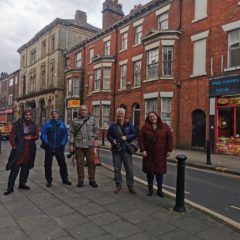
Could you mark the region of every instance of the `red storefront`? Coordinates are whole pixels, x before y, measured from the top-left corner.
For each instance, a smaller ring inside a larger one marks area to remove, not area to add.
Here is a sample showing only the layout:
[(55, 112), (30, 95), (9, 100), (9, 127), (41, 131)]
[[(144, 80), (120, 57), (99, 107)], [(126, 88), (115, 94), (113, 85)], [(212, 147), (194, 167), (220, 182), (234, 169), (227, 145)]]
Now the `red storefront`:
[[(212, 134), (214, 137), (214, 145), (215, 153), (225, 154), (232, 155), (240, 156), (240, 76), (230, 76), (226, 77), (214, 79), (209, 82), (210, 110), (210, 136), (211, 136), (211, 132), (214, 128), (214, 134)], [(212, 113), (211, 111), (212, 107)]]

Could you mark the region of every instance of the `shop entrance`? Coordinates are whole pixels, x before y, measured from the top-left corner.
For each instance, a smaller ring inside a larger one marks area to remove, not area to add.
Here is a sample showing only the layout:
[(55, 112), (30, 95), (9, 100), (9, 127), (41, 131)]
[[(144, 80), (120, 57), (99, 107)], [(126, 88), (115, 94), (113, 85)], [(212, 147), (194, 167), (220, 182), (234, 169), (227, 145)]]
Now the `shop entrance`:
[(199, 110), (195, 110), (192, 114), (192, 149), (199, 150), (204, 150), (205, 148), (205, 137), (206, 121), (205, 114), (203, 111)]

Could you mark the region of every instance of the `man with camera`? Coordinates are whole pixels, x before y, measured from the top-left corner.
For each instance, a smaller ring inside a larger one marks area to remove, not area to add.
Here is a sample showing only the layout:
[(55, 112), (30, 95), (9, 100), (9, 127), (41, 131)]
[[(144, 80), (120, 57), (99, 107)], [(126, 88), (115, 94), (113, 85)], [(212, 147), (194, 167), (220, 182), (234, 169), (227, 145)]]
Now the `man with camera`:
[(79, 111), (79, 116), (73, 120), (70, 130), (69, 139), (69, 150), (70, 154), (75, 153), (77, 164), (78, 183), (77, 186), (79, 187), (83, 187), (84, 179), (84, 167), (85, 163), (84, 159), (86, 156), (86, 161), (88, 168), (88, 173), (89, 185), (95, 188), (98, 186), (95, 180), (95, 174), (96, 166), (93, 160), (94, 149), (95, 141), (98, 139), (99, 131), (96, 121), (94, 116), (91, 116), (88, 112), (86, 105), (81, 105)]
[(41, 131), (41, 134), (42, 146), (45, 150), (45, 160), (44, 164), (45, 172), (45, 177), (47, 181), (46, 187), (51, 187), (53, 178), (52, 177), (52, 167), (53, 157), (55, 156), (57, 160), (58, 164), (60, 168), (60, 174), (62, 181), (63, 184), (69, 185), (73, 184), (68, 180), (68, 172), (64, 154), (64, 148), (67, 142), (68, 138), (67, 130), (65, 125), (60, 119), (58, 110), (54, 109), (51, 113), (51, 119), (44, 126)]
[(137, 132), (134, 126), (130, 122), (125, 119), (125, 108), (117, 108), (116, 113), (116, 122), (112, 123), (108, 130), (107, 137), (112, 146), (111, 151), (112, 149), (113, 162), (114, 168), (114, 172), (116, 188), (115, 193), (121, 192), (122, 188), (122, 182), (121, 167), (123, 162), (125, 168), (127, 185), (130, 193), (136, 194), (134, 187), (134, 178), (133, 171), (132, 156), (128, 149), (128, 144), (137, 137)]

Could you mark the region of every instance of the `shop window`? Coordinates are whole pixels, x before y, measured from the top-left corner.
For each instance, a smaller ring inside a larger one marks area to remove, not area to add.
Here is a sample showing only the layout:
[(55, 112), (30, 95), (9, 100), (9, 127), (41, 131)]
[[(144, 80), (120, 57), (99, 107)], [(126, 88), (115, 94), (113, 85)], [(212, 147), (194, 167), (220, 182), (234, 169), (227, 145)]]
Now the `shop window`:
[(234, 114), (233, 109), (232, 107), (223, 107), (218, 109), (218, 140), (220, 141), (229, 142), (233, 142), (233, 129), (234, 125), (233, 118)]

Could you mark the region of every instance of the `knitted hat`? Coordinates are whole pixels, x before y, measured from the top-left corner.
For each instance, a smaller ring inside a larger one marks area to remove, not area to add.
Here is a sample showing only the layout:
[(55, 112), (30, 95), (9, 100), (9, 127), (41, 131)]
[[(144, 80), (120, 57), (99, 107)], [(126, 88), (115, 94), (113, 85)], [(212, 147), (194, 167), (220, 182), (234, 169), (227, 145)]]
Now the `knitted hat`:
[(59, 114), (59, 110), (57, 109), (53, 109), (51, 112), (51, 114), (55, 112)]

